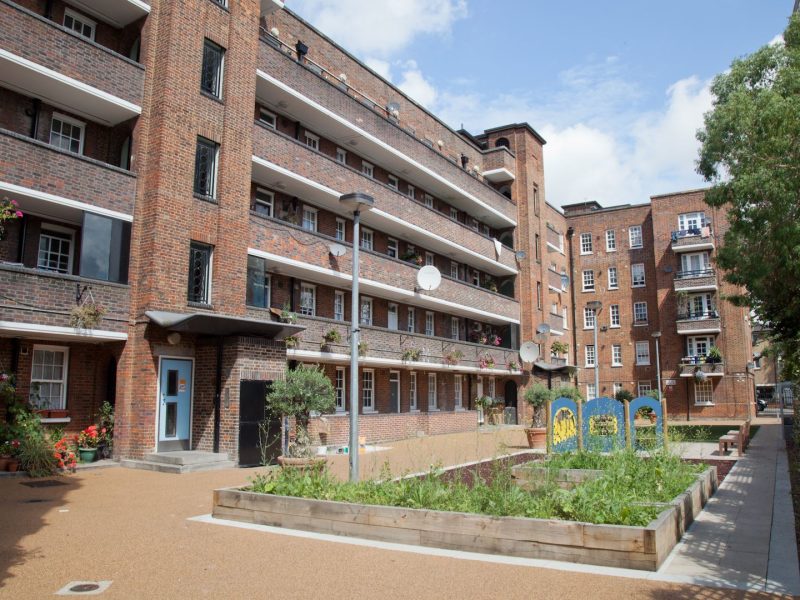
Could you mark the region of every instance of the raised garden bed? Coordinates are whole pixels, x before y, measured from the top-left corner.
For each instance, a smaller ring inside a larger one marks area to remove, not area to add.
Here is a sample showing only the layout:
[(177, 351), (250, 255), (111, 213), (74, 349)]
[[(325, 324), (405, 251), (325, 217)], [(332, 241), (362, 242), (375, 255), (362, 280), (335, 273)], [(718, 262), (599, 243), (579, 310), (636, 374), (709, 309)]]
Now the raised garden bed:
[(588, 469), (551, 469), (537, 461), (512, 467), (512, 473), (516, 482), (522, 489), (533, 490), (546, 486), (551, 483), (562, 489), (572, 489), (581, 484), (600, 477), (604, 474), (602, 470)]

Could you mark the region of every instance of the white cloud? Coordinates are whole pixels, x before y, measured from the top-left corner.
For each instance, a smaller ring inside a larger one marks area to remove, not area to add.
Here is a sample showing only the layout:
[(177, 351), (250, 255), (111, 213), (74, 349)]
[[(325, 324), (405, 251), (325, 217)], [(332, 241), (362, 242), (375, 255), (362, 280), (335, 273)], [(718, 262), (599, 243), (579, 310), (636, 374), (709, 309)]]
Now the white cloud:
[(437, 98), (438, 93), (434, 86), (427, 80), (426, 80), (415, 61), (409, 61), (404, 65), (405, 69), (397, 85), (404, 92), (413, 99), (425, 107), (432, 108)]
[(368, 58), (363, 61), (367, 66), (389, 81), (391, 81), (391, 64), (387, 61), (382, 60), (375, 58)]
[(467, 0), (406, 0), (387, 2), (372, 0), (293, 0), (291, 8), (350, 51), (360, 55), (387, 57), (406, 47), (416, 36), (426, 34), (448, 34), (454, 21), (467, 15)]

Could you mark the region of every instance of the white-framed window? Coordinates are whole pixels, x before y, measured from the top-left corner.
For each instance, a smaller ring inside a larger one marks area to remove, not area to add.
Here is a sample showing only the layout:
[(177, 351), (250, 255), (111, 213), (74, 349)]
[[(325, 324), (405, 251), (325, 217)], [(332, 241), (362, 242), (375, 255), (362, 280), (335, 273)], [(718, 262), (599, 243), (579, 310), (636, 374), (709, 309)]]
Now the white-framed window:
[(702, 357), (707, 355), (709, 350), (713, 344), (713, 338), (710, 336), (689, 336), (687, 339), (687, 357)]
[(620, 327), (620, 310), (618, 304), (612, 304), (609, 311), (610, 317), (610, 327), (615, 328)]
[(276, 114), (263, 107), (259, 109), (259, 120), (262, 124), (271, 129), (276, 129), (277, 123), (277, 118)]
[(334, 290), (334, 319), (338, 321), (344, 321), (345, 307), (345, 292), (338, 290)]
[(703, 252), (699, 253), (685, 253), (681, 255), (681, 268), (683, 277), (696, 277), (706, 275), (710, 265), (710, 258), (708, 252)]
[(596, 363), (596, 354), (595, 350), (596, 350), (594, 345), (585, 345), (585, 367), (594, 367)]
[(480, 398), (483, 397), (484, 393), (483, 382), (483, 377), (479, 376), (477, 377), (476, 378), (476, 398)]
[(74, 231), (67, 228), (55, 225), (43, 224), (40, 233), (37, 260), (37, 268), (44, 270), (65, 274), (72, 273)]
[(641, 226), (629, 226), (629, 245), (631, 249), (638, 248), (642, 248), (643, 246), (642, 230)]
[(416, 195), (416, 188), (412, 185), (408, 184), (406, 192), (406, 194), (409, 198), (414, 199), (415, 199)]
[(414, 307), (408, 307), (407, 312), (407, 331), (412, 333), (416, 332), (416, 312)]
[(701, 293), (699, 294), (691, 294), (688, 298), (688, 315), (679, 315), (679, 318), (707, 318), (715, 314), (716, 309), (714, 303), (712, 293)]
[(646, 285), (645, 276), (645, 268), (643, 263), (637, 263), (631, 265), (632, 280), (632, 287), (643, 287)]
[(489, 377), (488, 380), (488, 393), (489, 397), (494, 398), (496, 397), (496, 379), (493, 377)]
[(369, 297), (361, 297), (360, 302), (360, 324), (362, 325), (371, 326), (373, 323), (373, 299)]
[(562, 310), (562, 321), (564, 329), (568, 329), (568, 307), (563, 305)]
[(462, 375), (458, 374), (454, 374), (454, 404), (456, 409), (461, 409), (463, 406), (463, 386), (462, 384), (463, 380)]
[(593, 329), (595, 325), (595, 310), (591, 308), (584, 307), (584, 329)]
[(622, 366), (622, 348), (621, 344), (612, 344), (612, 366)]
[(582, 282), (583, 284), (582, 291), (595, 291), (595, 282), (594, 271), (590, 269), (591, 270), (584, 270), (582, 273)]
[(274, 213), (274, 193), (263, 188), (257, 188), (255, 196), (254, 212), (260, 215), (268, 217), (272, 217)]
[(345, 241), (346, 235), (346, 221), (341, 218), (336, 218), (335, 238), (340, 241)]
[(51, 126), (49, 142), (52, 146), (77, 154), (83, 154), (85, 126), (85, 123), (59, 113), (54, 112), (51, 121)]
[(336, 367), (335, 378), (335, 412), (344, 412), (346, 408), (346, 386), (345, 367)]
[(374, 176), (374, 167), (372, 164), (362, 160), (361, 172), (368, 177), (373, 178)]
[(225, 50), (220, 46), (210, 40), (206, 39), (204, 41), (201, 74), (201, 90), (206, 93), (218, 99), (222, 98), (222, 93), (224, 66), (224, 60)]
[(399, 313), (399, 306), (395, 303), (389, 303), (388, 306), (387, 321), (387, 325), (388, 329), (394, 330), (398, 330), (399, 326), (399, 321), (398, 317)]
[(387, 256), (394, 258), (398, 258), (399, 254), (398, 247), (399, 249), (398, 240), (390, 237), (391, 238), (387, 238)]
[(636, 365), (650, 365), (650, 345), (649, 341), (637, 341), (635, 346), (636, 350)]
[(428, 373), (428, 410), (438, 410), (437, 378), (436, 373)]
[(460, 318), (453, 316), (451, 316), (451, 339), (456, 340), (460, 340)]
[(637, 388), (638, 396), (644, 396), (652, 390), (651, 381), (647, 380), (637, 381)]
[(618, 272), (616, 267), (609, 267), (608, 272), (608, 287), (611, 291), (611, 289), (618, 289)]
[(362, 249), (371, 251), (373, 248), (374, 235), (372, 230), (367, 228), (362, 227), (360, 230), (360, 246)]
[(300, 314), (308, 316), (314, 316), (316, 307), (316, 286), (311, 284), (301, 283), (300, 302)]
[(425, 335), (430, 336), (434, 336), (435, 332), (435, 317), (433, 312), (426, 311), (425, 322)]
[(606, 230), (605, 234), (606, 246), (606, 252), (613, 252), (617, 250), (616, 241), (616, 237), (615, 230)]
[(647, 302), (634, 302), (634, 324), (648, 323), (648, 317)]
[(713, 386), (712, 381), (708, 380), (700, 382), (695, 382), (694, 386), (695, 398), (695, 405), (713, 405)]
[(434, 204), (434, 200), (432, 196), (429, 194), (425, 193), (423, 197), (423, 199), (425, 206), (429, 208), (433, 208)]
[(30, 394), (32, 402), (37, 408), (63, 410), (66, 406), (66, 395), (69, 347), (42, 345), (34, 345), (31, 370), (31, 379)]
[(613, 391), (613, 395), (616, 396), (623, 388), (623, 384), (620, 382), (614, 382), (612, 387)]
[(705, 225), (705, 216), (704, 212), (692, 212), (679, 215), (678, 224), (679, 231), (691, 231), (698, 230)]
[(454, 207), (450, 207), (449, 212), (451, 220), (452, 219), (457, 221), (458, 219), (458, 210)]
[(315, 150), (319, 150), (319, 136), (307, 131), (306, 130), (304, 134), (305, 140), (305, 145)]
[(594, 383), (587, 383), (586, 389), (587, 393), (587, 400), (591, 400), (596, 398), (597, 396), (595, 385)]
[(409, 387), (409, 402), (411, 411), (416, 411), (418, 408), (418, 396), (417, 389), (418, 391), (417, 380), (417, 372), (410, 372)]
[(435, 264), (435, 261), (434, 254), (426, 251), (425, 256), (425, 265), (427, 266), (431, 266)]
[(399, 188), (399, 180), (396, 176), (389, 174), (388, 177), (388, 186), (396, 190), (400, 189)]
[(582, 233), (580, 236), (580, 254), (583, 255), (591, 254), (593, 251), (593, 242), (591, 233)]
[(459, 279), (459, 264), (455, 261), (451, 261), (450, 264), (450, 277), (457, 280)]
[(362, 404), (364, 412), (374, 412), (375, 409), (374, 404), (374, 371), (370, 369), (364, 369), (362, 373)]
[(337, 146), (336, 151), (336, 160), (337, 162), (342, 164), (346, 164), (347, 160), (347, 151)]
[(64, 14), (63, 25), (67, 28), (88, 39), (95, 40), (96, 22), (66, 7)]
[(313, 232), (317, 232), (318, 214), (318, 209), (308, 206), (303, 206), (302, 215), (302, 228)]

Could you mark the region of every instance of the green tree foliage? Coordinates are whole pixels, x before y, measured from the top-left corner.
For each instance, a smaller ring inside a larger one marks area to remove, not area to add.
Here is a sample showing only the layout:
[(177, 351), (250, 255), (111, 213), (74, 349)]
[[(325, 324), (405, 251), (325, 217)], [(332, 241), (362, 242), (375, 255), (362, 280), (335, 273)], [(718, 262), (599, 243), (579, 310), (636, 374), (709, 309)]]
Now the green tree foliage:
[(314, 366), (308, 366), (300, 364), (296, 369), (286, 369), (284, 380), (275, 381), (267, 395), (266, 399), (269, 410), (276, 415), (295, 417), (298, 427), (307, 428), (310, 412), (329, 413), (335, 408), (335, 393), (331, 382), (321, 369)]

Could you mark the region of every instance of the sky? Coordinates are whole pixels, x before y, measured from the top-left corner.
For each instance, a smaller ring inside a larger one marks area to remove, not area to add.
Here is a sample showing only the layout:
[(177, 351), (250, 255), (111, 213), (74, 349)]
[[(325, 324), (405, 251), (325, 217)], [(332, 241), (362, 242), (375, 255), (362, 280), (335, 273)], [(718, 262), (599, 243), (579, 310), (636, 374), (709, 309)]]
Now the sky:
[(547, 140), (544, 152), (546, 200), (556, 206), (593, 199), (604, 205), (645, 202), (653, 195), (708, 186), (695, 171), (698, 147), (695, 135), (713, 101), (709, 86), (714, 76), (726, 70), (733, 61), (779, 39), (793, 7), (793, 0), (348, 0), (286, 0), (288, 6), (455, 129), (463, 127), (473, 133), (515, 122), (527, 122)]

